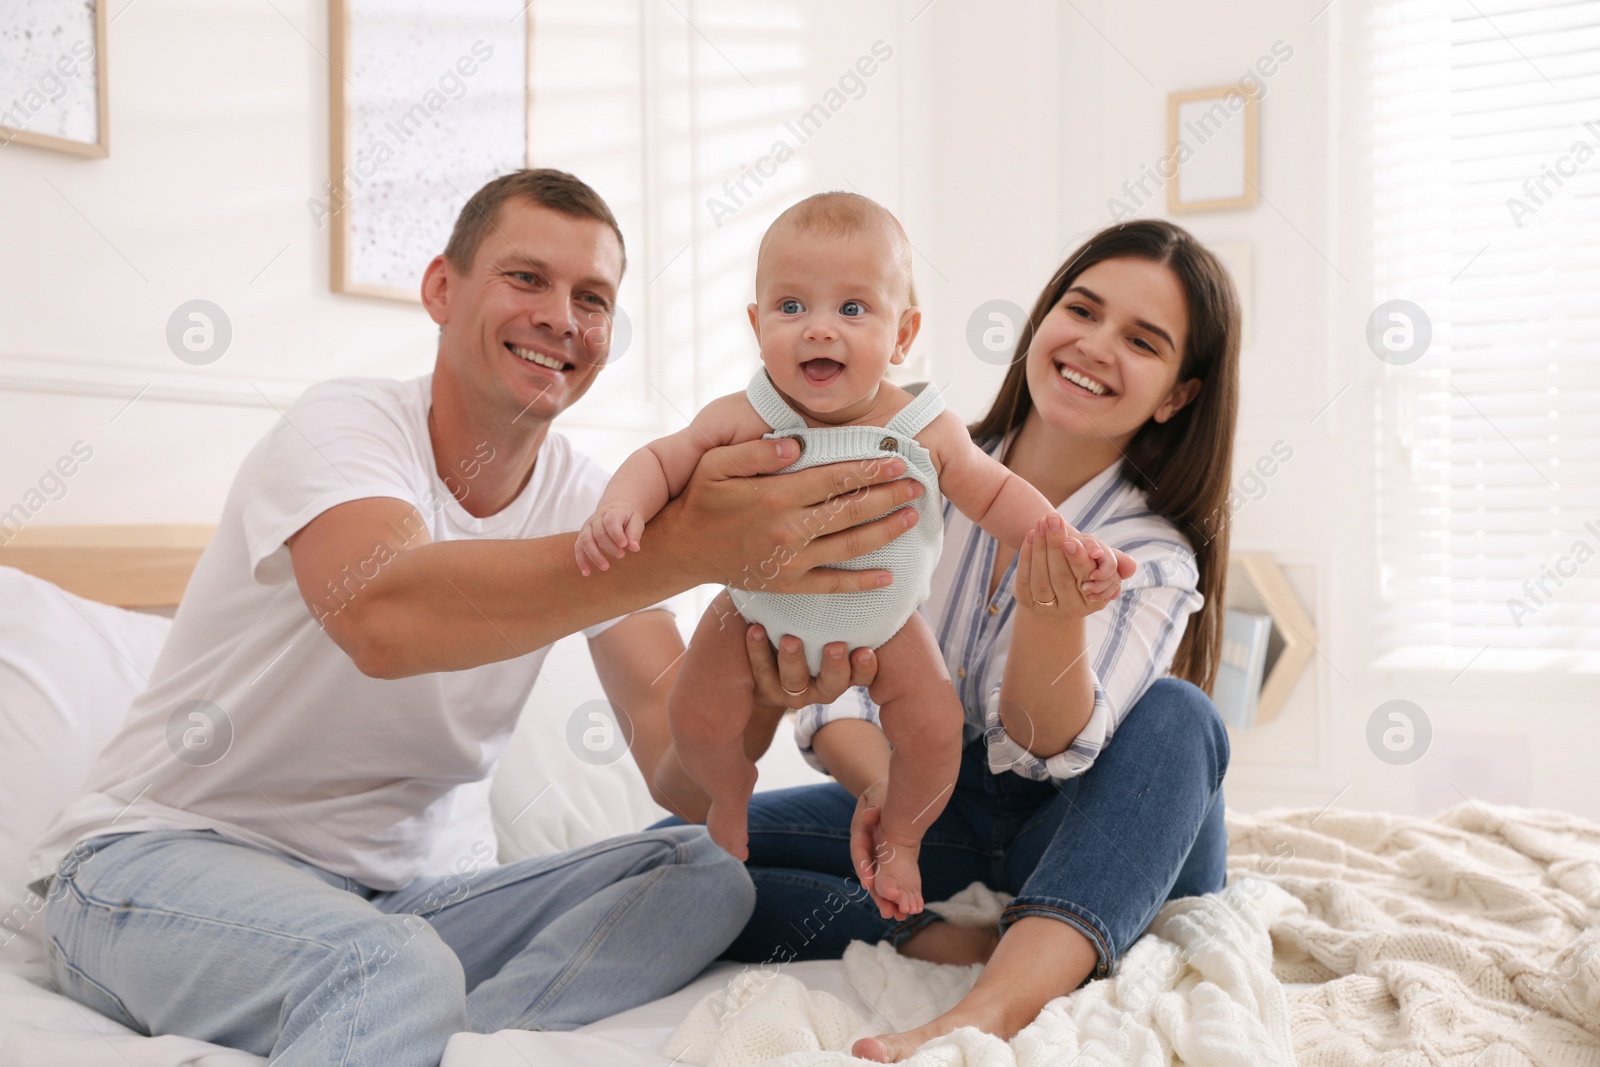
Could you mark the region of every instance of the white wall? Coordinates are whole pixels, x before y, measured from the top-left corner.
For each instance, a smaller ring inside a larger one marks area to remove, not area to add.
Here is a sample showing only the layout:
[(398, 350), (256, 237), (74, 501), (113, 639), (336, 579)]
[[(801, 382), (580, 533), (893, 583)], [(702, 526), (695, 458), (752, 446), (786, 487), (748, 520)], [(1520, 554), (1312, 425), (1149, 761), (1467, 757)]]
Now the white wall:
[[(1236, 736), (1228, 799), (1237, 807), (1338, 805), (1432, 811), (1463, 794), (1600, 815), (1582, 760), (1598, 738), (1591, 705), (1567, 677), (1376, 671), (1366, 633), (1374, 586), (1371, 508), (1373, 363), (1359, 333), (1370, 306), (1359, 205), (1359, 0), (1317, 14), (1323, 0), (1148, 1), (944, 0), (864, 4), (540, 0), (536, 5), (537, 161), (579, 170), (615, 202), (629, 238), (631, 267), (623, 299), (639, 330), (634, 350), (570, 416), (567, 429), (609, 463), (713, 394), (740, 386), (755, 364), (744, 321), (755, 239), (774, 213), (804, 190), (854, 187), (897, 210), (912, 236), (926, 325), (916, 356), (965, 416), (979, 413), (1002, 373), (969, 352), (964, 333), (972, 308), (997, 297), (1028, 306), (1051, 271), (1085, 237), (1111, 220), (1105, 202), (1164, 152), (1166, 93), (1232, 81), (1282, 40), (1294, 53), (1269, 80), (1262, 112), (1262, 205), (1180, 220), (1205, 241), (1248, 244), (1253, 259), (1253, 342), (1244, 353), (1239, 465), (1286, 441), (1294, 455), (1236, 519), (1235, 549), (1269, 551), (1282, 559), (1321, 633), (1315, 661), (1277, 721)], [(112, 157), (92, 162), (15, 146), (0, 151), (0, 428), (0, 509), (11, 505), (80, 438), (96, 452), (37, 523), (214, 521), (238, 460), (306, 383), (338, 374), (414, 375), (429, 368), (433, 333), (419, 308), (329, 294), (327, 240), (305, 207), (327, 174), (326, 6), (317, 2), (139, 0), (110, 27)], [(730, 218), (715, 219), (706, 202), (757, 159), (879, 39), (894, 56)], [(199, 296), (223, 305), (234, 325), (233, 348), (209, 368), (179, 365), (164, 345), (165, 320), (177, 304)], [(1419, 702), (1434, 723), (1434, 750), (1410, 768), (1382, 764), (1365, 743), (1367, 716), (1392, 697)], [(591, 681), (578, 674), (556, 703), (586, 699)]]
[[(78, 438), (90, 443), (95, 457), (34, 522), (214, 520), (235, 466), (284, 406), (310, 382), (349, 374), (416, 375), (432, 367), (433, 330), (420, 306), (329, 293), (328, 235), (306, 207), (327, 179), (327, 13), (325, 3), (249, 4), (144, 0), (112, 21), (107, 48), (112, 120), (112, 156), (94, 162), (15, 145), (0, 151), (0, 191), (6, 206), (0, 266), (0, 415), (8, 447), (0, 462), (0, 498), (9, 506)], [(578, 170), (614, 204), (629, 240), (631, 267), (621, 300), (635, 320), (635, 344), (567, 420), (567, 429), (608, 460), (619, 460), (647, 432), (675, 425), (709, 393), (739, 387), (756, 365), (742, 308), (750, 297), (753, 246), (771, 216), (815, 182), (856, 182), (893, 202), (900, 184), (899, 138), (881, 135), (896, 128), (902, 64), (891, 58), (754, 199), (720, 220), (705, 206), (714, 189), (769, 150), (788, 120), (816, 102), (876, 41), (895, 38), (895, 14), (848, 16), (849, 7), (771, 0), (759, 7), (718, 0), (668, 5), (632, 0), (548, 0), (535, 5), (535, 162)], [(165, 346), (166, 321), (177, 305), (198, 297), (219, 304), (233, 324), (232, 346), (219, 361), (199, 369), (180, 363)]]
[[(962, 55), (964, 76), (935, 97), (940, 111), (936, 197), (942, 201), (935, 248), (956, 265), (932, 337), (939, 377), (959, 382), (971, 416), (984, 409), (1004, 371), (973, 356), (964, 337), (968, 313), (985, 301), (1002, 297), (1028, 309), (1052, 271), (1088, 236), (1113, 222), (1112, 197), (1144, 217), (1166, 217), (1166, 193), (1130, 195), (1125, 189), (1166, 153), (1166, 96), (1171, 91), (1231, 83), (1282, 40), (1294, 51), (1268, 81), (1262, 110), (1262, 205), (1252, 210), (1187, 215), (1178, 220), (1204, 241), (1249, 244), (1254, 273), (1252, 342), (1242, 355), (1242, 402), (1235, 466), (1252, 462), (1282, 439), (1295, 454), (1270, 483), (1268, 495), (1237, 515), (1234, 550), (1270, 551), (1282, 560), (1325, 635), (1336, 610), (1329, 593), (1333, 550), (1345, 540), (1365, 536), (1360, 527), (1330, 527), (1317, 491), (1334, 479), (1358, 492), (1340, 466), (1365, 457), (1343, 448), (1331, 417), (1309, 421), (1332, 391), (1329, 268), (1318, 253), (1330, 229), (1329, 60), (1324, 26), (1307, 26), (1301, 6), (1268, 1), (1202, 5), (1174, 1), (1133, 6), (1106, 1), (1063, 6), (1017, 2), (998, 5), (940, 5), (932, 11), (948, 56)], [(1327, 662), (1318, 658), (1276, 722), (1234, 736), (1229, 802), (1247, 808), (1278, 804), (1321, 806), (1340, 788), (1339, 701)], [(1409, 798), (1388, 795), (1382, 802), (1409, 810)]]
[[(1486, 669), (1402, 672), (1375, 669), (1367, 632), (1376, 586), (1371, 494), (1376, 363), (1361, 334), (1373, 304), (1362, 203), (1362, 2), (1245, 0), (1206, 4), (1161, 0), (1135, 5), (1093, 0), (1064, 5), (1008, 0), (997, 3), (938, 3), (929, 10), (937, 70), (922, 122), (931, 146), (924, 249), (942, 270), (926, 336), (935, 371), (970, 416), (982, 410), (1003, 373), (972, 355), (963, 334), (971, 309), (998, 296), (1028, 308), (1049, 274), (1085, 237), (1113, 221), (1107, 202), (1166, 152), (1166, 95), (1173, 91), (1231, 83), (1282, 41), (1294, 52), (1268, 79), (1262, 110), (1261, 204), (1253, 209), (1181, 216), (1177, 220), (1209, 244), (1249, 245), (1253, 267), (1251, 342), (1242, 355), (1242, 401), (1235, 464), (1237, 476), (1281, 440), (1294, 454), (1236, 516), (1233, 549), (1275, 554), (1316, 621), (1317, 655), (1278, 719), (1250, 731), (1234, 731), (1227, 799), (1238, 808), (1337, 805), (1430, 813), (1470, 798), (1560, 808), (1600, 817), (1586, 756), (1600, 736), (1594, 716), (1593, 676), (1494, 673)], [(1365, 737), (1370, 715), (1392, 698), (1414, 701), (1432, 721), (1432, 746), (1411, 766), (1391, 766), (1376, 758)], [(1166, 217), (1164, 191), (1136, 214)]]

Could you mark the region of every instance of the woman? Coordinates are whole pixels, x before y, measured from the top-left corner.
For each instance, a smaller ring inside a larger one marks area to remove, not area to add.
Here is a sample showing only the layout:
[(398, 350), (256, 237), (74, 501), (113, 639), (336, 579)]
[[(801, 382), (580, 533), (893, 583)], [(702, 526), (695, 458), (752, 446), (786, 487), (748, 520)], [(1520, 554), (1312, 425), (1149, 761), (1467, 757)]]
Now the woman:
[[(971, 428), (976, 439), (1059, 507), (1018, 558), (947, 506), (945, 550), (925, 612), (933, 623), (967, 714), (962, 772), (949, 804), (925, 834), (920, 853), (925, 899), (938, 901), (978, 881), (1015, 896), (995, 932), (951, 927), (928, 912), (897, 922), (870, 899), (872, 833), (888, 767), (888, 748), (863, 692), (800, 713), (796, 734), (827, 755), (837, 782), (756, 794), (751, 805), (749, 870), (759, 890), (756, 913), (728, 954), (751, 963), (838, 957), (849, 940), (890, 940), (907, 956), (951, 963), (988, 962), (977, 984), (959, 1005), (923, 1028), (858, 1041), (855, 1055), (886, 1062), (905, 1058), (923, 1042), (967, 1024), (1008, 1039), (1035, 1018), (1045, 1003), (1107, 973), (1168, 899), (1218, 890), (1223, 886), (1226, 842), (1221, 784), (1228, 760), (1227, 734), (1207, 697), (1220, 654), (1227, 548), (1226, 509), (1237, 398), (1238, 314), (1236, 295), (1221, 264), (1183, 229), (1161, 221), (1139, 221), (1103, 230), (1076, 252), (1045, 286), (1019, 339), (1017, 356), (989, 413)], [(1070, 577), (1074, 527), (1135, 556), (1140, 569), (1110, 606), (1086, 603)], [(764, 639), (748, 644), (762, 699), (774, 705), (811, 686), (789, 642), (777, 663)]]

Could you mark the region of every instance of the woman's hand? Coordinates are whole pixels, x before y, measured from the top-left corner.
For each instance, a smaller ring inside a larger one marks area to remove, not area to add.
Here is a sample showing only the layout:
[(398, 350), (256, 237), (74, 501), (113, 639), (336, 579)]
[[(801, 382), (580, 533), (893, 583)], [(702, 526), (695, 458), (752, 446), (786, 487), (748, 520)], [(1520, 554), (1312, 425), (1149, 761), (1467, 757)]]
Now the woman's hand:
[(1051, 513), (1029, 532), (1018, 554), (1013, 593), (1020, 612), (1048, 619), (1080, 619), (1101, 609), (1120, 595), (1121, 582), (1117, 553), (1096, 539), (1070, 529), (1060, 515)]
[(839, 698), (848, 688), (871, 685), (876, 676), (877, 661), (871, 648), (859, 648), (847, 657), (844, 642), (833, 642), (825, 646), (820, 676), (810, 677), (802, 642), (791, 634), (781, 637), (776, 657), (764, 627), (752, 625), (747, 628), (746, 647), (755, 688), (754, 698), (757, 705), (779, 710), (804, 708), (812, 704), (828, 704)]
[[(852, 863), (858, 877), (883, 912), (885, 905), (873, 891), (878, 864), (877, 850), (878, 846), (877, 829), (881, 821), (882, 804), (886, 793), (888, 778), (884, 776), (871, 784), (860, 793), (852, 821), (850, 835)], [(884, 918), (892, 917), (885, 913)]]

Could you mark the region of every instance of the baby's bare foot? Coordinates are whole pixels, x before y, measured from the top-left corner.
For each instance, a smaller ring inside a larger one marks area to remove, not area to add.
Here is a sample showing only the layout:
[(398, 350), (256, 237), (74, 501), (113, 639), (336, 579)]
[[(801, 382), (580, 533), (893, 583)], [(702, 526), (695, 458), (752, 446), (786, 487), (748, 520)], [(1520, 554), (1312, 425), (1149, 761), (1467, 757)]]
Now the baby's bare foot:
[(923, 911), (924, 902), (922, 898), (920, 872), (918, 861), (921, 841), (896, 843), (880, 838), (877, 854), (877, 870), (874, 881), (873, 891), (882, 904), (890, 905), (894, 913), (893, 917), (902, 920)]
[(737, 801), (713, 801), (709, 808), (706, 821), (707, 829), (714, 842), (740, 862), (748, 860), (748, 798), (741, 798)]

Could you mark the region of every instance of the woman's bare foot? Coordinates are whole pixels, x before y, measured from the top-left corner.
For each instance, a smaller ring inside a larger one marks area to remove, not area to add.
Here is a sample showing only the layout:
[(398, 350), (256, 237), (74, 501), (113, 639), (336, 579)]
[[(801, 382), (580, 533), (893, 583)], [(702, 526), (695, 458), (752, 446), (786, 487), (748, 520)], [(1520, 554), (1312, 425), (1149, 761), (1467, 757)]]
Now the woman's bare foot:
[(899, 1033), (892, 1033), (859, 1039), (852, 1047), (852, 1055), (875, 1062), (892, 1063), (908, 1058), (925, 1043), (969, 1025), (1007, 1041), (1032, 1019), (1020, 1022), (1007, 1018), (1007, 1009), (1004, 1003), (975, 1002), (971, 994), (950, 1011), (923, 1026)]
[[(910, 1056), (920, 1045), (967, 1025), (1008, 1041), (1035, 1019), (1046, 1002), (1075, 991), (1092, 972), (1098, 962), (1095, 948), (1085, 935), (1065, 922), (1038, 916), (1025, 916), (1010, 924), (973, 988), (954, 1008), (925, 1025), (900, 1033), (891, 1033), (858, 1040), (851, 1049), (855, 1056), (877, 1062), (896, 1062)], [(907, 947), (930, 930), (932, 926), (906, 942)]]

